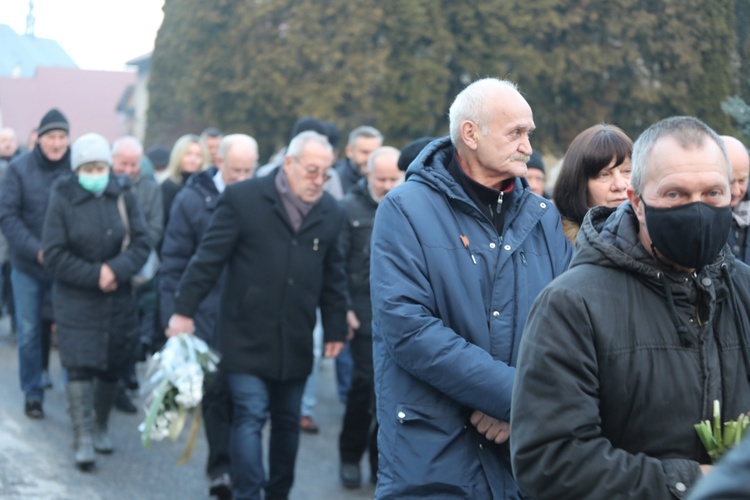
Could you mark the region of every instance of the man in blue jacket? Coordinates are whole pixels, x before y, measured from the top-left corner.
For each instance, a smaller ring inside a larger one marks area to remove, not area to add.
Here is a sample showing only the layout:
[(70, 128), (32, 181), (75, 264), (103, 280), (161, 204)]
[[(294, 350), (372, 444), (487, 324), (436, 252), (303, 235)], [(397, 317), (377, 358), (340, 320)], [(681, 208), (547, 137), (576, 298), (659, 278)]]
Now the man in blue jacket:
[(42, 349), (41, 345), (42, 311), (44, 298), (51, 290), (53, 279), (50, 273), (43, 268), (44, 258), (41, 242), (41, 234), (49, 200), (51, 185), (61, 176), (70, 173), (70, 153), (68, 139), (68, 121), (60, 111), (52, 109), (42, 118), (38, 131), (38, 138), (34, 149), (15, 158), (10, 164), (3, 183), (0, 198), (0, 227), (9, 243), (12, 269), (11, 278), (16, 309), (18, 340), (20, 383), (25, 396), (25, 414), (30, 418), (38, 419), (44, 417), (42, 405), (44, 392), (42, 382)]
[(380, 456), (376, 498), (518, 498), (519, 494), (511, 472), (508, 448), (510, 404), (518, 346), (528, 311), (539, 290), (566, 269), (573, 250), (562, 234), (559, 214), (548, 201), (532, 193), (524, 177), (531, 148), (528, 137), (534, 128), (532, 110), (512, 82), (486, 78), (470, 85), (457, 96), (449, 112), (451, 136), (430, 143), (409, 167), (407, 182), (390, 192), (378, 208), (372, 240), (371, 276), (374, 364)]

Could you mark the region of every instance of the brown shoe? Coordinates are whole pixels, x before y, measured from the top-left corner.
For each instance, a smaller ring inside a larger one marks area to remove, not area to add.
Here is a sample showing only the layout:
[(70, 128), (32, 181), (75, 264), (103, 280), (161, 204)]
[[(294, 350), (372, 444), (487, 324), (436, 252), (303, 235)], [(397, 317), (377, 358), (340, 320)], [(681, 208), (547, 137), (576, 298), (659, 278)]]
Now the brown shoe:
[(310, 416), (301, 416), (300, 421), (300, 427), (301, 431), (312, 434), (317, 434), (319, 431), (319, 427)]

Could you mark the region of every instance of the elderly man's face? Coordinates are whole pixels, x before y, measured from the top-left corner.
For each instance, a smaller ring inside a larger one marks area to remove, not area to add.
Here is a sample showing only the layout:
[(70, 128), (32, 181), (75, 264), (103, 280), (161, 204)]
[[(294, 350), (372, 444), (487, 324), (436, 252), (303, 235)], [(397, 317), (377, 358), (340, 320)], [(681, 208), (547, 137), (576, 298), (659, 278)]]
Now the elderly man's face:
[(731, 197), (728, 172), (725, 157), (720, 147), (709, 137), (705, 137), (701, 146), (684, 149), (673, 137), (663, 137), (657, 140), (647, 160), (648, 165), (642, 188), (642, 202), (632, 187), (628, 187), (628, 196), (640, 223), (640, 230), (643, 234), (641, 240), (647, 248), (651, 247), (646, 224), (644, 201), (649, 207), (668, 208), (695, 202), (703, 202), (709, 205), (720, 207), (729, 205)]
[(476, 126), (476, 136), (477, 146), (476, 151), (477, 159), (484, 172), (486, 178), (501, 181), (514, 177), (524, 177), (527, 172), (527, 162), (532, 152), (529, 137), (535, 127), (531, 108), (523, 97), (515, 90), (508, 88), (503, 88), (496, 91), (490, 105), (492, 109), (488, 115), (492, 117), (489, 123), (489, 133), (485, 137), (480, 133), (480, 129)]
[(527, 171), (526, 177), (529, 184), (530, 190), (534, 193), (540, 196), (544, 196), (544, 192), (546, 185), (545, 172), (535, 168), (529, 168)]
[(329, 176), (328, 172), (332, 165), (334, 160), (332, 152), (322, 144), (311, 140), (305, 146), (297, 158), (286, 155), (283, 167), (286, 174), (291, 191), (305, 203), (315, 203), (324, 195), (323, 187)]
[(49, 161), (55, 162), (61, 160), (67, 151), (69, 142), (68, 133), (62, 130), (53, 130), (44, 134), (37, 139), (42, 153)]
[(243, 144), (236, 144), (228, 148), (225, 159), (220, 155), (217, 156), (217, 166), (221, 172), (222, 178), (226, 186), (233, 183), (243, 181), (252, 177), (257, 163), (258, 155), (257, 150), (249, 145)]
[(380, 201), (395, 187), (402, 183), (404, 179), (404, 173), (398, 167), (398, 154), (393, 154), (385, 152), (376, 157), (372, 165), (372, 169), (367, 174), (368, 182), (373, 195)]
[(127, 175), (134, 180), (136, 180), (140, 172), (141, 164), (141, 155), (139, 152), (125, 149), (121, 149), (112, 156), (112, 169), (115, 175)]
[(9, 157), (16, 151), (17, 147), (17, 142), (15, 136), (11, 131), (7, 130), (0, 130), (0, 157)]

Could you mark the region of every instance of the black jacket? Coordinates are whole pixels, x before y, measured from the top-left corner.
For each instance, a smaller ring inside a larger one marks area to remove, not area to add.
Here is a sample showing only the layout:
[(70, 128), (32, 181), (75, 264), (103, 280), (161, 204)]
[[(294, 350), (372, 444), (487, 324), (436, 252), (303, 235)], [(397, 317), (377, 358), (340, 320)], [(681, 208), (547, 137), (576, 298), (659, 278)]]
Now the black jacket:
[(372, 336), (372, 309), (370, 297), (370, 245), (375, 216), (378, 205), (369, 193), (367, 181), (364, 177), (350, 191), (341, 202), (346, 211), (347, 216), (345, 224), (341, 234), (341, 245), (345, 257), (349, 298), (348, 308), (354, 311), (361, 324), (356, 334)]
[(345, 195), (363, 178), (363, 174), (359, 172), (356, 167), (349, 158), (344, 158), (336, 161), (333, 167), (339, 175), (343, 191)]
[(49, 279), (50, 275), (36, 260), (38, 251), (42, 248), (42, 230), (53, 183), (61, 176), (70, 174), (70, 148), (65, 154), (62, 159), (56, 162), (51, 162), (43, 155), (38, 144), (34, 149), (15, 158), (8, 167), (0, 192), (0, 227), (9, 243), (11, 260), (13, 267), (38, 279)]
[(629, 202), (616, 209), (597, 207), (586, 215), (577, 240), (577, 250), (569, 270), (546, 287), (534, 303), (522, 338), (511, 410), (511, 447), (514, 473), (522, 490), (534, 498), (616, 499), (621, 498), (680, 499), (701, 476), (699, 465), (711, 463), (693, 427), (697, 422), (712, 418), (714, 400), (721, 400), (722, 414), (730, 419), (750, 410), (750, 391), (747, 336), (750, 323), (750, 268), (735, 259), (727, 245), (717, 259), (694, 275), (659, 268), (638, 240), (638, 223)]
[[(216, 166), (193, 176), (188, 180), (185, 188), (178, 193), (173, 203), (169, 223), (165, 232), (162, 248), (162, 262), (159, 272), (160, 315), (165, 329), (170, 316), (174, 311), (174, 294), (181, 277), (198, 247), (218, 203), (219, 193), (213, 181), (213, 177), (217, 171)], [(214, 335), (216, 317), (218, 312), (221, 282), (217, 281), (200, 305), (194, 316), (196, 335), (212, 344)]]
[(343, 341), (346, 334), (345, 274), (338, 239), (344, 220), (343, 210), (327, 192), (305, 218), (298, 232), (293, 230), (275, 185), (274, 175), (231, 184), (225, 190), (198, 249), (181, 280), (175, 295), (175, 312), (192, 318), (219, 277), (224, 266), (228, 264), (227, 281), (222, 291), (218, 325), (223, 367), (230, 372), (247, 373), (274, 380), (304, 379), (311, 371), (313, 355), (312, 331), (316, 321), (316, 305), (321, 307), (325, 341)]
[[(105, 370), (114, 366), (121, 366), (129, 359), (138, 336), (134, 294), (130, 286), (130, 279), (145, 264), (150, 248), (147, 228), (134, 194), (128, 187), (119, 185), (120, 180), (112, 177), (102, 196), (97, 197), (81, 187), (75, 175), (70, 173), (54, 186), (44, 227), (42, 242), (45, 256), (45, 266), (54, 274), (55, 283), (53, 299), (55, 320), (58, 330), (58, 344), (63, 367), (86, 367)], [(117, 276), (118, 289), (107, 294), (99, 289), (100, 270), (102, 263), (108, 264)], [(120, 252), (125, 230), (117, 206), (117, 198), (122, 194), (125, 198), (131, 229), (131, 242), (125, 252)]]

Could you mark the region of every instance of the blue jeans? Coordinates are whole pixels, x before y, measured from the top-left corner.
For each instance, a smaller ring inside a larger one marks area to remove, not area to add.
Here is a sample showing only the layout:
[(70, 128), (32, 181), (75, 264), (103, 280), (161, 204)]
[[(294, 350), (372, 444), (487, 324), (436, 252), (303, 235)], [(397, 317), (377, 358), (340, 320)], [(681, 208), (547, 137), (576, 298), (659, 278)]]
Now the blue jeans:
[[(227, 380), (234, 408), (231, 436), (230, 450), (234, 500), (260, 500), (262, 487), (265, 491), (265, 497), (287, 497), (293, 484), (295, 463), (299, 442), (300, 405), (306, 379), (283, 381), (270, 380), (248, 374), (227, 373)], [(269, 450), (269, 475), (266, 481), (262, 457), (262, 430), (270, 413), (271, 431)]]
[(20, 384), (27, 402), (32, 400), (42, 402), (44, 398), (44, 390), (41, 377), (42, 369), (42, 311), (45, 294), (51, 293), (53, 280), (41, 280), (13, 268), (11, 272), (17, 327)]
[(307, 379), (302, 399), (301, 410), (301, 416), (313, 417), (313, 412), (317, 402), (318, 378), (319, 367), (323, 352), (323, 332), (320, 312), (320, 308), (316, 310), (317, 317), (316, 324), (313, 331), (313, 365), (312, 370)]
[(349, 343), (347, 342), (342, 350), (335, 359), (336, 375), (336, 382), (339, 399), (342, 403), (346, 404), (348, 391), (351, 385), (352, 373), (354, 362), (350, 352)]

